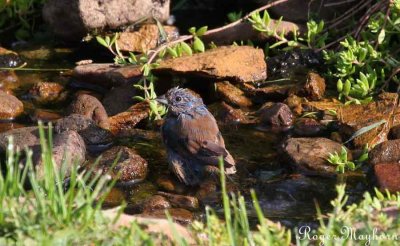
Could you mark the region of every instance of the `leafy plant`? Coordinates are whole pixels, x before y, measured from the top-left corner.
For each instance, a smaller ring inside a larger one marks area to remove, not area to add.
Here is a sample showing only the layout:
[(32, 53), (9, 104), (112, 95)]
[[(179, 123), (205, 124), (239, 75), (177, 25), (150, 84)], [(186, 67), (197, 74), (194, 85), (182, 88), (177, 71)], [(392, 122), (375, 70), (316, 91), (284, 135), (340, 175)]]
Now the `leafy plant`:
[(243, 14), (242, 11), (238, 11), (240, 12), (231, 12), (227, 14), (227, 17), (230, 22), (234, 22), (242, 18)]
[(356, 167), (354, 162), (348, 160), (347, 151), (347, 150), (343, 145), (340, 153), (334, 152), (336, 153), (329, 153), (329, 158), (328, 156), (327, 161), (333, 165), (337, 165), (336, 170), (338, 173), (344, 173), (346, 169), (347, 170), (355, 170)]

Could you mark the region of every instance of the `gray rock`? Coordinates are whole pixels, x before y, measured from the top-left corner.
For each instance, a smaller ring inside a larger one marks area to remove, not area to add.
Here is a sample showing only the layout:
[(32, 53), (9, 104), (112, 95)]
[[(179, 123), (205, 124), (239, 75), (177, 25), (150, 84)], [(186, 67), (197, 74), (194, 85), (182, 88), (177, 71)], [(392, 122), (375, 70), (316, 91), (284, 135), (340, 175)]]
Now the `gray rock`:
[(105, 1), (91, 0), (50, 0), (45, 3), (43, 10), (43, 17), (57, 36), (67, 41), (78, 41), (91, 30), (109, 28), (114, 29), (126, 25), (134, 23), (143, 18), (150, 17), (154, 17), (161, 21), (167, 20), (169, 16), (169, 10), (170, 0), (143, 0), (139, 1), (123, 0), (109, 0)]
[(37, 127), (22, 127), (24, 128), (19, 128), (7, 131), (7, 132), (0, 133), (0, 152), (2, 153), (6, 152), (8, 144), (8, 138), (12, 136), (13, 138), (14, 147), (16, 151), (21, 151), (25, 149), (27, 147), (32, 147), (40, 144), (39, 128)]

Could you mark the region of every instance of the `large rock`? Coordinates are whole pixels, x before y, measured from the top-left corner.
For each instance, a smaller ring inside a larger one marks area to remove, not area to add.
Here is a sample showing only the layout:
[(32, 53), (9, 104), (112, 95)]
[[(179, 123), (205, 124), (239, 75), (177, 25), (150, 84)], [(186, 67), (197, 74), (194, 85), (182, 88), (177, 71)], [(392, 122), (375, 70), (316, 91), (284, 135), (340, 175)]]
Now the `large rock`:
[[(319, 173), (331, 174), (335, 173), (336, 167), (328, 162), (327, 159), (330, 153), (334, 153), (335, 152), (340, 153), (341, 151), (342, 145), (329, 139), (325, 138), (291, 138), (286, 140), (283, 147), (283, 150), (288, 156), (293, 163), (297, 167), (302, 170), (309, 171), (313, 171)], [(348, 151), (349, 159), (351, 158), (350, 153)]]
[(68, 108), (67, 110), (67, 114), (80, 114), (88, 118), (93, 120), (101, 127), (107, 129), (109, 128), (108, 116), (106, 111), (100, 101), (95, 97), (90, 95), (85, 94), (81, 94), (77, 96), (77, 97), (71, 104)]
[(2, 91), (0, 91), (0, 120), (6, 120), (13, 119), (23, 113), (24, 108), (23, 103), (14, 96), (6, 93)]
[(374, 171), (378, 187), (382, 190), (388, 189), (390, 192), (400, 192), (400, 164), (398, 163), (381, 163), (383, 164), (378, 164), (374, 166)]
[(217, 89), (217, 91), (223, 100), (235, 106), (242, 107), (247, 107), (252, 106), (252, 101), (244, 95), (244, 92), (238, 88), (227, 81), (223, 81), (223, 82), (216, 83)]
[(143, 0), (139, 1), (123, 0), (110, 0), (106, 1), (88, 0), (50, 0), (45, 3), (43, 10), (43, 16), (45, 20), (50, 26), (54, 33), (61, 38), (68, 41), (78, 41), (89, 32), (98, 29), (110, 28), (113, 29), (134, 23), (143, 18), (153, 17), (161, 21), (167, 20), (169, 16), (169, 10), (170, 0)]
[(113, 116), (109, 118), (110, 127), (110, 131), (115, 135), (117, 135), (125, 130), (133, 129), (139, 122), (149, 117), (149, 107), (147, 102), (141, 102), (134, 105), (127, 110), (123, 112)]
[[(8, 140), (12, 135), (14, 147), (16, 151), (22, 151), (26, 148), (32, 147), (40, 144), (39, 128), (35, 126), (33, 127), (27, 127), (19, 128), (7, 131), (0, 134), (0, 153), (5, 153), (7, 149), (8, 144)], [(45, 129), (45, 132), (47, 132), (47, 129)]]
[(381, 163), (392, 163), (399, 162), (400, 160), (400, 139), (396, 139), (398, 140), (389, 140), (377, 145), (370, 151), (369, 156), (369, 163), (373, 165)]
[[(75, 131), (66, 131), (55, 135), (53, 140), (52, 153), (52, 157), (54, 161), (55, 166), (53, 167), (58, 171), (65, 170), (64, 175), (68, 176), (72, 168), (79, 166), (84, 163), (85, 159), (86, 149), (85, 144), (81, 136)], [(37, 173), (39, 177), (43, 177), (44, 173), (44, 163), (41, 157), (41, 151), (33, 151), (33, 162), (35, 166)]]
[(78, 81), (87, 84), (87, 88), (91, 85), (99, 86), (107, 88), (111, 88), (115, 86), (122, 86), (128, 84), (132, 85), (136, 81), (140, 79), (142, 75), (141, 67), (135, 65), (121, 66), (117, 66), (114, 64), (110, 64), (106, 63), (104, 64), (94, 63), (92, 64), (80, 65), (74, 68), (73, 75)]
[[(148, 50), (156, 48), (159, 43), (159, 40), (161, 35), (158, 26), (155, 24), (146, 24), (141, 26), (139, 30), (132, 32), (124, 32), (120, 33), (116, 41), (120, 50), (125, 51), (142, 53), (146, 53)], [(164, 26), (163, 29), (169, 40), (173, 40), (179, 37), (179, 32), (177, 28), (173, 26)]]
[(215, 80), (225, 80), (237, 82), (249, 82), (265, 80), (267, 76), (266, 71), (266, 64), (264, 58), (264, 54), (262, 50), (247, 46), (224, 46), (209, 50), (203, 53), (198, 53), (191, 56), (185, 56), (173, 59), (164, 60), (159, 64), (161, 65), (152, 71), (157, 74), (189, 75), (203, 77)]
[(158, 192), (158, 194), (166, 198), (173, 207), (182, 208), (190, 210), (195, 210), (199, 208), (199, 203), (197, 198), (196, 197), (180, 195), (170, 193), (162, 192)]
[[(102, 169), (103, 173), (106, 173), (110, 171), (112, 178), (122, 182), (126, 182), (143, 180), (146, 177), (148, 169), (147, 168), (147, 161), (137, 154), (136, 151), (127, 147), (120, 146), (116, 146), (108, 150), (103, 153), (99, 163), (98, 167)], [(111, 171), (110, 169), (117, 159), (117, 162)]]

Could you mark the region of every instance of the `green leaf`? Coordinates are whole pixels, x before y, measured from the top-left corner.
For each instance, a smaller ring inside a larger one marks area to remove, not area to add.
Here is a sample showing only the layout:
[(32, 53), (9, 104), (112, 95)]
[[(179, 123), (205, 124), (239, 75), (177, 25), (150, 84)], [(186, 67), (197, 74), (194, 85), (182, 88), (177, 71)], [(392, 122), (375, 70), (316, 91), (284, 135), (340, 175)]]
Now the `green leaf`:
[(341, 79), (340, 78), (337, 82), (337, 90), (339, 93), (343, 91), (343, 83)]
[(380, 126), (381, 125), (386, 123), (388, 121), (384, 120), (382, 120), (377, 122), (362, 128), (355, 132), (344, 144), (345, 144), (351, 141), (355, 138), (367, 132)]
[(202, 27), (198, 30), (196, 32), (196, 36), (200, 37), (203, 36), (206, 32), (208, 28), (208, 26), (204, 26)]
[(188, 32), (192, 34), (193, 35), (197, 34), (196, 33), (196, 28), (194, 27), (192, 27), (188, 29)]
[(133, 98), (134, 100), (143, 101), (145, 100), (143, 97), (139, 96), (134, 96)]
[(183, 51), (190, 56), (191, 56), (193, 52), (192, 51), (191, 47), (186, 43), (185, 42), (181, 42), (180, 44), (182, 48)]
[(106, 41), (101, 37), (100, 36), (96, 36), (96, 38), (97, 42), (103, 46), (108, 48), (110, 46), (108, 46)]
[(382, 44), (385, 38), (385, 29), (382, 29), (379, 34), (378, 37), (378, 44)]
[(198, 37), (194, 37), (193, 48), (195, 51), (199, 52), (203, 52), (205, 51), (205, 47), (204, 44)]
[(176, 51), (177, 50), (172, 49), (171, 47), (167, 47), (167, 51), (171, 56), (175, 58), (179, 56), (178, 55)]
[(348, 96), (351, 88), (351, 84), (350, 80), (347, 79), (344, 84), (343, 90), (343, 94), (346, 96)]

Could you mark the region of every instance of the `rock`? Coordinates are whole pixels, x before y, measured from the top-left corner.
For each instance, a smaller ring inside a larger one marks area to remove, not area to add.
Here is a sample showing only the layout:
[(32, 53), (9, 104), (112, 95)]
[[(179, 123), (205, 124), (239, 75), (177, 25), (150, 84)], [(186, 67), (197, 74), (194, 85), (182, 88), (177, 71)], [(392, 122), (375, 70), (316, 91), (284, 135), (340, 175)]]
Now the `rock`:
[[(185, 209), (179, 208), (171, 208), (167, 210), (171, 217), (174, 222), (178, 222), (180, 224), (187, 225), (193, 221), (194, 217), (193, 213)], [(161, 210), (147, 211), (139, 215), (145, 217), (150, 218), (166, 218), (165, 210), (163, 209)]]
[(355, 138), (353, 141), (354, 147), (361, 148), (367, 144), (370, 146), (374, 146), (387, 140), (387, 136), (391, 127), (394, 126), (395, 120), (394, 114), (395, 115), (398, 105), (398, 95), (395, 93), (383, 93), (378, 100), (372, 102), (365, 105), (349, 105), (341, 107), (337, 111), (337, 115), (340, 125), (340, 132), (345, 139), (347, 139), (357, 131), (364, 127), (366, 127), (383, 120), (387, 122)]
[(29, 97), (33, 99), (36, 103), (43, 104), (50, 104), (59, 103), (63, 101), (67, 98), (67, 92), (66, 92), (64, 87), (60, 84), (51, 82), (40, 82), (36, 84), (29, 90)]
[(296, 96), (298, 95), (291, 94), (293, 95), (290, 95), (285, 99), (284, 103), (289, 106), (289, 107), (293, 113), (297, 116), (300, 116), (303, 112), (303, 108), (302, 106), (303, 102), (307, 99), (305, 99), (301, 97)]
[(302, 118), (297, 120), (296, 124), (294, 126), (294, 132), (297, 136), (306, 137), (314, 137), (323, 135), (326, 129), (326, 127), (314, 119), (310, 118)]
[(108, 28), (115, 29), (122, 26), (132, 24), (144, 18), (152, 17), (157, 19), (162, 22), (169, 18), (169, 10), (170, 0), (144, 0), (140, 1), (118, 0), (101, 1), (91, 0), (51, 0), (46, 2), (43, 8), (43, 19), (47, 22), (54, 33), (59, 37), (67, 41), (80, 41), (88, 32), (101, 29)]
[[(13, 137), (13, 141), (14, 147), (16, 151), (22, 151), (27, 147), (32, 147), (40, 144), (39, 128), (35, 126), (33, 127), (27, 127), (19, 128), (7, 131), (7, 132), (0, 133), (0, 153), (5, 153), (7, 149), (8, 143), (8, 138), (12, 136)], [(47, 131), (47, 129), (44, 130)]]
[(375, 165), (381, 163), (392, 163), (399, 162), (400, 160), (400, 139), (396, 140), (391, 140), (383, 142), (375, 146), (369, 153), (369, 162), (370, 164)]
[[(53, 141), (52, 153), (52, 157), (54, 161), (56, 171), (65, 170), (65, 176), (69, 176), (71, 169), (83, 164), (85, 160), (86, 149), (85, 144), (81, 136), (75, 131), (68, 130), (55, 135)], [(41, 151), (33, 151), (33, 161), (38, 176), (43, 178), (44, 172), (44, 165), (43, 161), (41, 157)]]
[(6, 93), (2, 91), (0, 91), (0, 120), (8, 120), (16, 118), (18, 116), (23, 113), (24, 109), (23, 103), (14, 96)]
[(158, 187), (162, 190), (179, 194), (181, 194), (185, 193), (187, 187), (173, 177), (169, 175), (167, 176), (161, 176), (157, 178), (156, 183)]
[[(156, 48), (160, 41), (161, 34), (160, 36), (158, 25), (154, 24), (144, 24), (136, 31), (131, 32), (127, 31), (120, 33), (116, 42), (117, 42), (118, 46), (121, 51), (125, 51), (141, 53), (145, 53), (151, 49)], [(173, 26), (163, 26), (164, 31), (167, 36), (169, 41), (174, 40), (179, 37), (179, 32), (177, 28)]]
[(166, 198), (160, 195), (154, 195), (145, 202), (144, 203), (142, 209), (143, 207), (143, 212), (147, 213), (156, 210), (163, 210), (171, 208), (171, 205)]
[[(115, 146), (108, 150), (103, 153), (98, 165), (104, 174), (105, 173), (109, 172), (113, 179), (116, 179), (121, 182), (126, 182), (142, 180), (146, 177), (148, 170), (147, 165), (148, 167), (147, 161), (137, 154), (135, 150), (122, 146)], [(111, 171), (110, 169), (116, 160), (119, 155), (119, 158), (114, 168)]]
[(103, 64), (91, 63), (93, 64), (80, 65), (74, 68), (73, 75), (78, 81), (103, 87), (110, 88), (129, 84), (130, 86), (134, 82), (139, 80), (142, 76), (141, 66), (135, 66), (137, 65), (118, 66), (114, 64)]
[(244, 91), (246, 95), (252, 98), (255, 103), (263, 103), (267, 101), (276, 100), (283, 100), (288, 97), (289, 92), (295, 88), (295, 84), (291, 83), (287, 84), (288, 83), (266, 84), (261, 82), (256, 84), (252, 83), (243, 83), (238, 86)]
[(13, 90), (19, 87), (20, 86), (20, 82), (17, 76), (14, 71), (2, 70), (0, 70), (0, 91), (8, 91)]
[(34, 113), (31, 116), (32, 121), (36, 122), (40, 120), (41, 121), (46, 123), (52, 121), (58, 120), (58, 119), (62, 118), (62, 115), (57, 112), (52, 111), (48, 110), (41, 109), (37, 108), (39, 109), (35, 109)]
[(374, 167), (374, 172), (377, 182), (379, 189), (383, 191), (387, 189), (390, 192), (400, 192), (400, 165), (397, 161), (396, 163), (388, 163), (376, 164)]
[(201, 204), (211, 204), (216, 203), (220, 201), (220, 195), (218, 191), (218, 183), (214, 180), (208, 179), (201, 183), (199, 188), (196, 193), (196, 197), (203, 203)]
[(77, 131), (81, 135), (84, 140), (86, 145), (90, 146), (91, 145), (108, 145), (113, 142), (113, 137), (111, 132), (98, 126), (93, 120), (85, 117), (85, 116), (77, 114), (72, 114), (64, 118), (57, 120), (54, 124), (55, 133), (59, 133), (70, 130)]
[(71, 104), (68, 108), (67, 110), (67, 114), (80, 114), (88, 118), (93, 120), (101, 127), (105, 129), (109, 129), (109, 125), (108, 116), (103, 106), (100, 101), (96, 98), (90, 95), (89, 95), (82, 94), (77, 96), (77, 97)]
[(325, 91), (326, 86), (325, 81), (324, 77), (323, 79), (319, 74), (312, 72), (308, 72), (306, 82), (303, 88), (303, 92), (308, 99), (313, 100), (319, 100), (323, 98)]
[(209, 107), (210, 112), (214, 115), (218, 122), (225, 125), (250, 124), (255, 123), (256, 121), (247, 116), (245, 112), (240, 109), (236, 109), (232, 107), (224, 102), (220, 103), (218, 103)]
[[(326, 160), (330, 154), (335, 152), (340, 153), (342, 145), (329, 139), (325, 138), (290, 138), (285, 141), (283, 148), (284, 153), (288, 156), (295, 166), (302, 170), (315, 172), (323, 174), (332, 174), (336, 173), (336, 166), (331, 164)], [(348, 158), (351, 159), (351, 155), (348, 151)]]
[[(102, 101), (104, 107), (106, 111), (109, 116), (113, 116), (117, 114), (125, 111), (130, 107), (138, 101), (133, 99), (133, 97), (137, 95), (135, 89), (132, 84), (127, 84), (125, 85), (124, 85), (112, 88), (104, 97)], [(118, 98), (118, 100), (115, 99)]]
[(264, 60), (264, 54), (262, 50), (247, 46), (222, 46), (217, 48), (209, 50), (203, 53), (198, 53), (191, 56), (185, 56), (173, 59), (164, 60), (160, 64), (160, 66), (153, 70), (154, 74), (191, 75), (216, 80), (226, 80), (236, 82), (250, 82), (263, 80), (267, 78), (266, 69), (266, 64)]
[(182, 208), (190, 210), (195, 210), (199, 208), (199, 203), (197, 198), (195, 197), (180, 195), (170, 193), (162, 192), (158, 192), (158, 194), (166, 198), (170, 203), (173, 207)]
[(126, 130), (132, 129), (141, 121), (149, 117), (149, 107), (147, 103), (148, 102), (141, 102), (136, 104), (131, 107), (126, 111), (113, 116), (109, 118), (110, 127), (110, 131), (115, 135), (117, 135)]
[(280, 103), (273, 103), (272, 105), (267, 103), (266, 105), (263, 105), (259, 111), (261, 122), (263, 124), (272, 126), (276, 127), (289, 126), (293, 124), (294, 117), (290, 109), (286, 104)]
[(0, 48), (0, 67), (5, 68), (10, 68), (17, 67), (23, 65), (24, 62), (22, 60), (18, 55), (18, 54), (14, 52), (1, 47)]
[(242, 107), (248, 107), (252, 106), (252, 101), (244, 95), (244, 92), (227, 81), (222, 81), (224, 82), (220, 82), (216, 83), (217, 89), (217, 91), (221, 97), (224, 101), (235, 106)]

